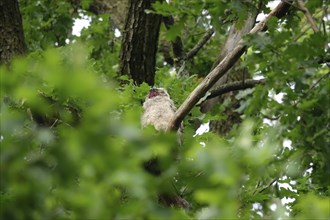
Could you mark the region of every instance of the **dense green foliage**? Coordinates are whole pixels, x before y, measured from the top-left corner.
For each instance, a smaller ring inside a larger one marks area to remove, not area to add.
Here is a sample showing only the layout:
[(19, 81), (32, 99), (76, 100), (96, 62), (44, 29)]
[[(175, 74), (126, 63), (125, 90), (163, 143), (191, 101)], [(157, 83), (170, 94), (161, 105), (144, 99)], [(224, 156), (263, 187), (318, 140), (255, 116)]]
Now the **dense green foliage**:
[[(81, 13), (91, 16), (91, 25), (83, 30), (80, 37), (70, 35), (73, 19), (80, 16), (67, 1), (20, 1), (26, 39), (30, 52), (26, 57), (14, 60), (10, 67), (1, 66), (1, 92), (0, 219), (222, 219), (289, 218), (302, 219), (329, 219), (330, 153), (329, 115), (330, 91), (329, 68), (323, 61), (329, 59), (324, 47), (329, 38), (323, 31), (315, 33), (310, 29), (303, 33), (300, 26), (308, 26), (302, 12), (294, 11), (284, 20), (272, 20), (266, 32), (245, 38), (250, 48), (242, 58), (242, 66), (247, 68), (253, 75), (266, 77), (266, 83), (250, 90), (241, 91), (236, 97), (241, 103), (241, 107), (236, 110), (242, 113), (243, 122), (224, 137), (210, 133), (194, 136), (195, 128), (190, 122), (197, 118), (206, 123), (210, 118), (225, 119), (220, 105), (217, 116), (201, 114), (197, 107), (186, 117), (183, 144), (180, 148), (180, 161), (172, 161), (172, 148), (177, 147), (175, 134), (158, 133), (151, 127), (143, 130), (140, 127), (141, 104), (150, 87), (146, 85), (119, 84), (116, 78), (120, 40), (110, 30), (108, 15), (93, 15), (81, 9)], [(168, 31), (162, 28), (161, 38), (169, 40), (181, 35), (187, 50), (197, 43), (200, 35), (194, 35), (213, 25), (216, 30), (215, 36), (186, 67), (191, 74), (178, 79), (169, 65), (164, 65), (160, 53), (155, 85), (166, 87), (177, 106), (181, 103), (209, 70), (217, 55), (219, 44), (223, 42), (229, 25), (218, 26), (216, 21), (235, 18), (243, 23), (248, 9), (255, 4), (246, 5), (238, 1), (187, 1), (174, 0), (170, 6), (164, 3), (155, 5), (157, 13), (177, 16), (178, 24)], [(165, 207), (157, 202), (157, 194), (161, 191), (174, 191), (173, 187), (188, 200), (192, 206), (190, 210), (185, 210)], [(142, 163), (157, 154), (167, 169), (160, 177), (153, 177), (144, 170)], [(324, 0), (309, 1), (306, 6), (318, 22), (322, 21)], [(290, 199), (286, 205), (281, 202), (282, 198)], [(281, 95), (281, 101), (274, 99), (275, 95)]]

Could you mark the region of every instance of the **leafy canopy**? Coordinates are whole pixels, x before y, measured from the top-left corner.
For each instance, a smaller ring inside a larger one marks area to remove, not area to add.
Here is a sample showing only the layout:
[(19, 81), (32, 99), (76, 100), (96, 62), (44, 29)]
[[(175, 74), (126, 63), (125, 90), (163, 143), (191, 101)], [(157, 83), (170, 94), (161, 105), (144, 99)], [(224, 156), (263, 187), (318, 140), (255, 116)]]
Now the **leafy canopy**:
[[(245, 39), (250, 48), (244, 56), (240, 65), (249, 69), (252, 75), (266, 77), (266, 83), (252, 90), (239, 93), (236, 98), (240, 101), (243, 122), (227, 135), (221, 137), (212, 133), (194, 136), (195, 129), (192, 123), (196, 118), (206, 123), (211, 118), (225, 120), (222, 107), (216, 115), (202, 115), (196, 106), (184, 122), (185, 126), (179, 161), (173, 161), (172, 150), (176, 141), (175, 134), (156, 133), (152, 128), (140, 129), (141, 103), (150, 88), (146, 84), (137, 87), (132, 82), (125, 85), (118, 84), (115, 78), (120, 47), (120, 39), (109, 33), (108, 15), (93, 15), (81, 9), (80, 13), (91, 15), (91, 25), (83, 30), (80, 37), (70, 36), (73, 19), (83, 15), (74, 12), (72, 5), (65, 1), (20, 1), (26, 39), (31, 53), (24, 58), (14, 60), (10, 67), (1, 66), (1, 98), (0, 213), (1, 219), (113, 219), (117, 218), (136, 219), (184, 219), (275, 218), (305, 218), (322, 219), (329, 218), (329, 114), (329, 101), (330, 84), (328, 67), (321, 62), (327, 55), (324, 46), (328, 39), (321, 33), (313, 33), (310, 29), (301, 36), (301, 27), (305, 21), (302, 13), (291, 14), (283, 21), (272, 20), (268, 31)], [(185, 47), (190, 48), (199, 40), (198, 33), (213, 25), (217, 31), (214, 38), (186, 67), (192, 75), (177, 78), (170, 66), (161, 62), (161, 53), (156, 74), (156, 84), (166, 88), (178, 106), (209, 70), (218, 53), (218, 45), (223, 42), (228, 25), (216, 26), (218, 19), (245, 19), (247, 14), (241, 13), (254, 6), (237, 1), (195, 1), (171, 1), (171, 5), (157, 3), (153, 6), (157, 13), (177, 16), (179, 28), (166, 31), (162, 29), (161, 37), (168, 40), (180, 35), (186, 42)], [(193, 205), (188, 211), (163, 206), (157, 203), (157, 195), (162, 191), (169, 192), (175, 190)], [(159, 177), (150, 176), (143, 168), (142, 163), (157, 154), (166, 171)], [(320, 19), (321, 1), (309, 1), (306, 7)], [(280, 201), (291, 198), (285, 205)], [(276, 97), (282, 97), (280, 102)]]

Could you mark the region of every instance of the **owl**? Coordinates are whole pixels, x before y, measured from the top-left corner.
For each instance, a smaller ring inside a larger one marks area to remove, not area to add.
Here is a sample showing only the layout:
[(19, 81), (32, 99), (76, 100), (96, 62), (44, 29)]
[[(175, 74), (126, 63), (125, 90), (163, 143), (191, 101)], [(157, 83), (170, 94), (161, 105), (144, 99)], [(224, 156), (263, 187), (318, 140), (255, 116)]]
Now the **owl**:
[(147, 96), (143, 105), (144, 112), (141, 118), (141, 123), (142, 127), (145, 127), (149, 125), (153, 125), (157, 131), (166, 131), (169, 122), (174, 115), (176, 110), (176, 108), (174, 104), (166, 90), (162, 88), (152, 88)]
[[(176, 112), (176, 108), (174, 104), (166, 90), (162, 88), (152, 88), (146, 97), (145, 101), (143, 105), (144, 112), (141, 118), (141, 123), (142, 127), (147, 127), (145, 126), (152, 125), (158, 131), (167, 131), (168, 124)], [(167, 206), (172, 206), (184, 208), (186, 209), (190, 207), (189, 203), (184, 199), (180, 196), (174, 193), (165, 194), (163, 193), (159, 195), (159, 202)], [(159, 163), (159, 159), (157, 156), (144, 163), (144, 168), (151, 174), (155, 176), (161, 175), (163, 171)], [(181, 143), (180, 138), (182, 130), (182, 126), (178, 131), (178, 140), (179, 144)], [(173, 162), (176, 162), (178, 158), (176, 154)], [(178, 147), (177, 142), (174, 146)]]

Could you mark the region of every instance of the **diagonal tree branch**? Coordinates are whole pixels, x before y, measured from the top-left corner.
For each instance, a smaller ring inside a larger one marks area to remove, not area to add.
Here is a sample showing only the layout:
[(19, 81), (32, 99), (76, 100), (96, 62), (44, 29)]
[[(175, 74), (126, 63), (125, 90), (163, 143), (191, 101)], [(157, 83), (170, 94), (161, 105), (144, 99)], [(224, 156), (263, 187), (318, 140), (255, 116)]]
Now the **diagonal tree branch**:
[(210, 95), (208, 95), (206, 99), (210, 99), (224, 94), (229, 92), (234, 91), (246, 89), (255, 87), (256, 85), (260, 85), (265, 83), (265, 80), (259, 80), (247, 79), (249, 80), (241, 81), (237, 81), (225, 84), (211, 91), (210, 90)]
[(209, 29), (200, 40), (186, 55), (185, 60), (188, 60), (194, 57), (199, 51), (207, 42), (212, 36), (214, 34), (214, 30), (213, 29)]
[[(181, 123), (184, 118), (190, 111), (195, 105), (214, 84), (231, 68), (246, 50), (247, 47), (242, 39), (231, 52), (212, 70), (187, 98), (179, 108), (171, 120), (167, 129), (174, 131), (178, 129)], [(290, 6), (291, 5), (285, 2), (280, 2), (278, 6), (271, 11), (268, 15), (251, 30), (249, 34), (254, 34), (261, 31), (266, 27), (266, 23), (274, 16), (277, 16), (281, 14), (285, 14)]]
[[(257, 16), (261, 10), (263, 3), (259, 2), (257, 7), (253, 6), (250, 10), (242, 26), (240, 27), (236, 26), (238, 21), (232, 21), (225, 40), (220, 48), (219, 53), (215, 61), (212, 66), (210, 71), (216, 67), (227, 54), (233, 50), (238, 43), (244, 36), (248, 34), (255, 25)], [(241, 72), (242, 70), (239, 66), (239, 62), (236, 62), (234, 66), (222, 77), (213, 85), (211, 89), (214, 89), (220, 86), (229, 82), (237, 81), (241, 81), (244, 77), (250, 77), (247, 71)], [(212, 110), (217, 103), (223, 102), (224, 97), (220, 96), (213, 99), (204, 100), (200, 106), (200, 111), (204, 113)], [(240, 117), (238, 113), (233, 113), (230, 118), (232, 119), (230, 123), (228, 120), (228, 124), (222, 126), (220, 123), (214, 121), (213, 123), (217, 123), (219, 124), (215, 126), (210, 129), (214, 132), (221, 133), (222, 127), (227, 127), (228, 131), (232, 127), (233, 123), (237, 123)], [(245, 3), (248, 4), (252, 4), (253, 0), (246, 0)], [(234, 101), (232, 105), (236, 105)], [(222, 130), (225, 132), (226, 129)]]
[(315, 33), (319, 32), (319, 28), (318, 28), (316, 23), (314, 19), (309, 11), (305, 6), (304, 2), (301, 0), (297, 0), (297, 2), (299, 9), (303, 12), (306, 17), (307, 20), (310, 24), (312, 28)]

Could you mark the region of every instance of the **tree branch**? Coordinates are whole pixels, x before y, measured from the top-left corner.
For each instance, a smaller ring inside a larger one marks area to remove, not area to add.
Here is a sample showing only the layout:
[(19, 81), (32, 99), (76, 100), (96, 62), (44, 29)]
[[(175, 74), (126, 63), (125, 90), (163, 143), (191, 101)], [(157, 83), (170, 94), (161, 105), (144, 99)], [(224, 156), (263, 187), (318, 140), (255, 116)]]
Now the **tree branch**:
[(257, 190), (252, 194), (258, 193), (262, 193), (263, 192), (272, 186), (278, 179), (279, 178), (274, 178), (268, 185), (264, 187), (260, 190), (258, 192)]
[(330, 71), (324, 75), (317, 80), (308, 90), (306, 93), (307, 94), (313, 89), (325, 78), (330, 76)]
[(241, 81), (237, 81), (225, 84), (211, 91), (210, 94), (206, 99), (210, 99), (224, 94), (232, 91), (243, 90), (243, 89), (252, 88), (256, 86), (257, 85), (264, 84), (265, 82), (265, 80), (259, 80), (247, 79), (249, 80)]
[(316, 33), (320, 31), (318, 27), (317, 26), (317, 25), (308, 9), (305, 6), (303, 1), (301, 0), (297, 0), (297, 2), (299, 9), (303, 12), (307, 19), (307, 20), (310, 24), (314, 32)]
[(211, 37), (213, 35), (214, 31), (213, 29), (209, 29), (204, 35), (202, 39), (200, 39), (200, 40), (186, 55), (185, 60), (188, 60), (194, 57), (198, 52), (207, 42)]
[[(231, 68), (246, 50), (247, 46), (245, 45), (243, 40), (240, 40), (234, 49), (228, 54), (224, 58), (204, 79), (194, 90), (187, 98), (179, 108), (176, 112), (174, 116), (171, 120), (167, 129), (174, 131), (178, 129), (181, 123), (184, 118), (190, 111), (195, 105), (214, 84)], [(278, 16), (282, 14), (285, 14), (290, 6), (287, 2), (280, 2), (277, 7), (270, 12), (268, 16), (267, 16), (252, 29), (249, 34), (254, 34), (263, 30), (270, 18), (274, 16)]]
[[(184, 52), (184, 49), (183, 44), (181, 39), (178, 35), (173, 42), (171, 41), (174, 58), (173, 57), (175, 67), (178, 69), (182, 67), (184, 61), (188, 60), (194, 57), (199, 51), (207, 42), (210, 39), (214, 32), (214, 31), (211, 27), (204, 35), (196, 45), (187, 53)], [(166, 28), (167, 29), (169, 30), (174, 23), (174, 18), (171, 16), (167, 16), (162, 18)]]

